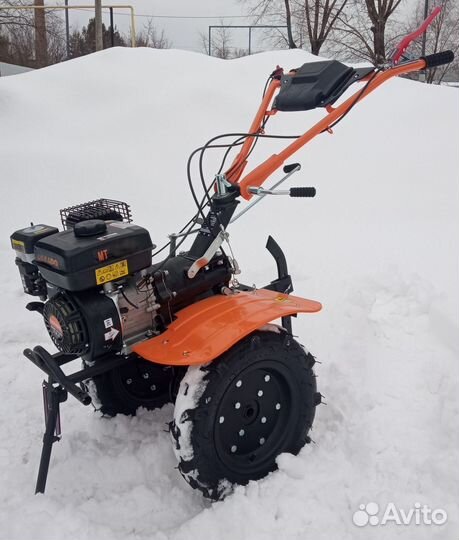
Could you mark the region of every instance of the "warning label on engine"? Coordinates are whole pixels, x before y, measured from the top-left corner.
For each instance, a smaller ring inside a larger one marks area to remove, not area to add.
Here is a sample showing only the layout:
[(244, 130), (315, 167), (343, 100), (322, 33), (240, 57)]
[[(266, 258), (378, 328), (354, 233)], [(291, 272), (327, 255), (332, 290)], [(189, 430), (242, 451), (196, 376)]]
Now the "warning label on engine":
[(20, 241), (15, 239), (11, 239), (11, 243), (14, 250), (15, 249), (17, 251), (25, 252), (25, 245), (23, 241)]
[(96, 282), (99, 285), (118, 279), (124, 276), (128, 275), (128, 260), (123, 260), (118, 262), (105, 266), (95, 270)]

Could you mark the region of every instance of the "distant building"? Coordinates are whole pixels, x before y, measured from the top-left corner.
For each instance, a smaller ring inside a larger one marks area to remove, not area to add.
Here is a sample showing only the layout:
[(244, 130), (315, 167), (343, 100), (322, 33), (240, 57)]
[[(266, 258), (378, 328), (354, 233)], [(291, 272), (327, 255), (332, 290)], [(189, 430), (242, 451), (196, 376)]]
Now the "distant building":
[(0, 77), (14, 75), (24, 73), (28, 71), (32, 70), (32, 68), (11, 64), (3, 62), (0, 62)]

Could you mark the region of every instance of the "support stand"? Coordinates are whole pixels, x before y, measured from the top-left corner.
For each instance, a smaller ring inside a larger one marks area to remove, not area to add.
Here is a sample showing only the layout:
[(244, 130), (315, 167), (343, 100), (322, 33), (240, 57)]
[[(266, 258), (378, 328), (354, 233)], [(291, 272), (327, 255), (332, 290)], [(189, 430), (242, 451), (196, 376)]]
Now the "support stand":
[(43, 395), (45, 415), (45, 430), (39, 468), (36, 485), (35, 493), (44, 493), (45, 490), (53, 444), (61, 439), (60, 413), (60, 404), (66, 401), (68, 396), (67, 392), (61, 385), (54, 383), (50, 376), (48, 381), (43, 381)]
[(35, 493), (44, 493), (48, 474), (53, 444), (61, 439), (60, 404), (66, 401), (69, 394), (76, 398), (81, 403), (87, 406), (93, 401), (87, 392), (78, 386), (81, 382), (121, 366), (129, 361), (129, 356), (117, 355), (103, 359), (99, 359), (98, 363), (90, 367), (85, 367), (81, 370), (67, 376), (60, 367), (65, 364), (77, 360), (80, 356), (73, 354), (57, 353), (52, 355), (41, 346), (37, 346), (32, 349), (24, 349), (24, 355), (48, 376), (48, 380), (42, 382), (45, 418), (45, 430)]

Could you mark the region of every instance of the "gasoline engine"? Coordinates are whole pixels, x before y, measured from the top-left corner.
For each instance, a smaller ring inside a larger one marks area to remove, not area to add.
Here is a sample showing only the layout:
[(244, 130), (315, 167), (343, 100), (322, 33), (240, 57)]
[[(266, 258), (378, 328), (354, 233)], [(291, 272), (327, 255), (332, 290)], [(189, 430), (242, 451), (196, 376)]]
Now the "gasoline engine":
[(26, 308), (41, 314), (51, 339), (59, 351), (80, 356), (88, 363), (107, 355), (118, 354), (130, 354), (133, 344), (161, 333), (173, 320), (176, 311), (198, 300), (219, 293), (231, 280), (231, 262), (220, 252), (191, 280), (186, 274), (192, 263), (185, 253), (170, 257), (152, 266), (152, 252), (155, 247), (146, 229), (132, 223), (130, 209), (125, 203), (104, 199), (61, 210), (63, 231), (45, 224), (35, 225), (16, 231), (11, 238), (25, 294), (40, 297), (41, 302), (30, 302)]

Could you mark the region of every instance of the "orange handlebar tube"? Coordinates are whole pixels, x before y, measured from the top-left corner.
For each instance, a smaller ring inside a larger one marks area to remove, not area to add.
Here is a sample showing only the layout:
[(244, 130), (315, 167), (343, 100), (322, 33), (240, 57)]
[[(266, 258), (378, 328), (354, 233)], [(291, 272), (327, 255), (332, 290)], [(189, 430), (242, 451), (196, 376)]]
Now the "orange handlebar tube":
[[(260, 187), (272, 173), (276, 171), (286, 160), (316, 136), (325, 131), (336, 121), (346, 113), (356, 102), (361, 100), (389, 79), (396, 76), (425, 69), (427, 63), (422, 59), (393, 67), (374, 76), (363, 93), (357, 99), (360, 89), (344, 102), (336, 108), (328, 107), (329, 113), (321, 120), (278, 154), (273, 155), (250, 172), (239, 183), (240, 191), (243, 198), (249, 200), (253, 195), (248, 191), (248, 187)], [(237, 183), (247, 163), (247, 157), (256, 138), (250, 137), (245, 142), (240, 152), (227, 173), (227, 179), (233, 183)], [(280, 87), (280, 81), (274, 80), (269, 87), (252, 124), (250, 133), (259, 133), (264, 117), (269, 114), (268, 109), (274, 96), (275, 91)]]
[[(280, 86), (280, 81), (275, 79), (270, 84), (265, 94), (255, 117), (250, 128), (249, 133), (257, 134), (262, 132), (262, 125), (265, 117), (268, 113), (269, 108), (273, 99), (274, 95)], [(225, 173), (227, 180), (233, 183), (237, 183), (247, 163), (247, 157), (255, 141), (256, 137), (247, 137), (239, 153), (235, 158), (229, 169)]]

